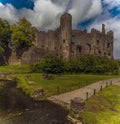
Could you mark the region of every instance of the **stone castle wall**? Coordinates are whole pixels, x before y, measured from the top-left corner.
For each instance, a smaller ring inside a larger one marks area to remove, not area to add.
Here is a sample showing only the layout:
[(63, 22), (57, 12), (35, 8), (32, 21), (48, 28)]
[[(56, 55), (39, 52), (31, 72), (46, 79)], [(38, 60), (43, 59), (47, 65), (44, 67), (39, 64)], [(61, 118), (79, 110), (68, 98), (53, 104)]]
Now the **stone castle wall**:
[(84, 31), (74, 30), (72, 32), (72, 41), (73, 45), (72, 50), (73, 56), (88, 55), (102, 56), (106, 56), (110, 58), (114, 57), (113, 56), (113, 32), (111, 31), (106, 34), (102, 32), (95, 30), (97, 29), (92, 29), (91, 32), (88, 33), (85, 29)]
[[(54, 31), (50, 30), (47, 32), (45, 32), (39, 31), (35, 28), (32, 29), (34, 30), (36, 39), (35, 38), (34, 44), (37, 50), (38, 49), (42, 49), (37, 51), (40, 51), (38, 52), (37, 52), (37, 56), (39, 59), (40, 61), (40, 58), (44, 58), (47, 57), (47, 54), (52, 53), (57, 56), (61, 56), (65, 59), (67, 60), (83, 55), (105, 56), (106, 56), (110, 58), (113, 58), (113, 41), (114, 43), (113, 37), (113, 33), (112, 31), (106, 32), (105, 30), (105, 26), (103, 23), (102, 27), (102, 31), (99, 31), (93, 28), (92, 30), (91, 28), (91, 32), (87, 32), (87, 30), (82, 31), (80, 30), (72, 30), (72, 17), (70, 14), (66, 13), (61, 17), (60, 22), (60, 27)], [(31, 50), (24, 53), (22, 59), (22, 63), (29, 63), (30, 60), (28, 58), (28, 61), (27, 60), (28, 56), (32, 56), (33, 62), (31, 59), (31, 63), (38, 61), (35, 59), (35, 50), (33, 49)], [(43, 54), (41, 50), (44, 50), (45, 52)], [(26, 61), (27, 61), (27, 62), (23, 62)], [(34, 55), (32, 55), (33, 53)]]

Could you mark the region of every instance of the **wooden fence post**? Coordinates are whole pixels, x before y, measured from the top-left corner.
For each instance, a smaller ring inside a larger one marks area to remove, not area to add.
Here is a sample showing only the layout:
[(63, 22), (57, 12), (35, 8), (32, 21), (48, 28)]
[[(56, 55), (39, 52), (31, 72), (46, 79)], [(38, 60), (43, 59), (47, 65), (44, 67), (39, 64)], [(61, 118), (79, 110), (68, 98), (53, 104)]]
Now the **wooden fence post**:
[(88, 100), (88, 92), (86, 92), (86, 100)]
[(110, 85), (112, 85), (112, 79), (110, 82)]
[(108, 87), (108, 82), (106, 82), (106, 87)]
[(102, 86), (101, 84), (100, 91), (102, 91)]
[(94, 96), (96, 93), (96, 89), (94, 89)]

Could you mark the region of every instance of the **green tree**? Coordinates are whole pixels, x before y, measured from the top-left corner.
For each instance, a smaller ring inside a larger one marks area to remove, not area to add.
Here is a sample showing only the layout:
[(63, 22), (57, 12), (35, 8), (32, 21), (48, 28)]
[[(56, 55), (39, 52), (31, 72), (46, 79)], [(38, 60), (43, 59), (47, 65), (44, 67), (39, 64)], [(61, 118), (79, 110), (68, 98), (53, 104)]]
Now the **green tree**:
[(39, 72), (48, 73), (49, 75), (49, 73), (53, 74), (57, 74), (64, 73), (64, 63), (63, 59), (56, 57), (50, 57), (50, 58), (43, 60), (38, 63), (35, 64), (31, 66), (31, 70), (34, 72)]
[(86, 56), (82, 56), (79, 58), (77, 58), (73, 60), (74, 59), (67, 61), (65, 61), (60, 58), (56, 57), (54, 57), (46, 59), (43, 60), (38, 63), (32, 65), (31, 67), (31, 71), (34, 72), (43, 72), (56, 74), (59, 73), (83, 73), (100, 74), (118, 74), (119, 70), (119, 66), (120, 68), (118, 61), (116, 61), (116, 60), (105, 57)]
[(0, 61), (1, 59), (0, 64), (3, 64), (8, 63), (8, 58), (10, 51), (9, 47), (10, 37), (10, 26), (8, 22), (8, 21), (5, 20), (0, 18)]
[(19, 56), (20, 54), (21, 56), (21, 52), (19, 52), (27, 49), (32, 46), (32, 42), (34, 39), (34, 33), (32, 29), (32, 24), (24, 17), (22, 18), (15, 24), (11, 26), (12, 35), (11, 36), (11, 41), (13, 48), (17, 50)]

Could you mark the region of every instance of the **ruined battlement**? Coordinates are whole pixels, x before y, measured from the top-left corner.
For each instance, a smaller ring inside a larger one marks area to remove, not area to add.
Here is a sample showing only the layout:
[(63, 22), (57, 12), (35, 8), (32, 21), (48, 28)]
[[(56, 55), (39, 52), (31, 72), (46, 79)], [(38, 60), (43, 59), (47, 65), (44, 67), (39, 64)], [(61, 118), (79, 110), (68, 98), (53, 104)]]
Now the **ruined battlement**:
[(60, 27), (54, 31), (53, 30), (49, 30), (48, 32), (39, 31), (35, 28), (33, 28), (33, 30), (35, 33), (35, 41), (33, 42), (36, 47), (36, 48), (41, 49), (49, 53), (50, 51), (54, 53), (58, 56), (62, 56), (65, 60), (68, 60), (74, 58), (79, 57), (83, 55), (103, 56), (110, 57), (108, 58), (113, 58), (113, 49), (114, 39), (114, 35), (113, 31), (110, 31), (106, 32), (105, 26), (106, 25), (102, 24), (101, 29), (101, 31), (92, 28), (90, 32), (89, 32), (86, 30), (82, 30), (72, 29), (72, 17), (70, 14), (66, 13), (62, 15), (60, 19)]

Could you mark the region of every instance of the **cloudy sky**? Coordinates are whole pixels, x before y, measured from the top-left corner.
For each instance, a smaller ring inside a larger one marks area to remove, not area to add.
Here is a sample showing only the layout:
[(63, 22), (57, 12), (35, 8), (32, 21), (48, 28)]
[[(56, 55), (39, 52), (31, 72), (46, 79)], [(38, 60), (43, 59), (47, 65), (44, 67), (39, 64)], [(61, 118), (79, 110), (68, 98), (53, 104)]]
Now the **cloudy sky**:
[(61, 15), (65, 12), (72, 14), (73, 18), (73, 28), (85, 29), (85, 28), (89, 29), (93, 27), (97, 28), (97, 29), (101, 30), (101, 24), (106, 24), (106, 29), (109, 30), (113, 30), (115, 34), (114, 39), (115, 39), (114, 52), (114, 57), (116, 58), (120, 58), (120, 0), (0, 0), (0, 18), (3, 18), (9, 21), (11, 24), (16, 22), (18, 19), (25, 16), (33, 25), (34, 26), (41, 30), (55, 29), (55, 28), (59, 26), (59, 20)]

